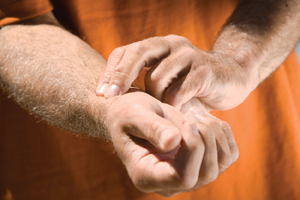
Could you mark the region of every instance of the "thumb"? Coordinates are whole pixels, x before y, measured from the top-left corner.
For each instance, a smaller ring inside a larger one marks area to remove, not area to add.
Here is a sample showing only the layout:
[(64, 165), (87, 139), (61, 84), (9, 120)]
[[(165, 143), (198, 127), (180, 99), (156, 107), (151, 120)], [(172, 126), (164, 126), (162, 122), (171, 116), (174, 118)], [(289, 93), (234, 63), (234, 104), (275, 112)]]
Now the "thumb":
[(156, 147), (158, 149), (164, 152), (168, 152), (175, 149), (179, 144), (180, 146), (181, 138), (182, 140), (180, 129), (168, 120), (162, 117), (155, 112), (151, 111), (144, 111), (143, 115), (148, 117), (137, 120), (139, 121), (133, 120), (136, 124), (133, 126), (135, 130), (131, 131), (131, 135), (146, 140)]

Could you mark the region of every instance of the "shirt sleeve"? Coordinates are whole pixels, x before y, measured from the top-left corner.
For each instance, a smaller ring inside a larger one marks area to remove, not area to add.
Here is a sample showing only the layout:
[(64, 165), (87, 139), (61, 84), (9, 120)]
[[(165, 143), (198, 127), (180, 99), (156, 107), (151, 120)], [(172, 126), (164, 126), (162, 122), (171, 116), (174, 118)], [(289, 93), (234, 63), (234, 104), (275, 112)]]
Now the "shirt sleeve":
[(49, 0), (0, 0), (0, 26), (2, 26), (8, 24), (38, 16), (45, 13), (50, 12), (54, 8)]

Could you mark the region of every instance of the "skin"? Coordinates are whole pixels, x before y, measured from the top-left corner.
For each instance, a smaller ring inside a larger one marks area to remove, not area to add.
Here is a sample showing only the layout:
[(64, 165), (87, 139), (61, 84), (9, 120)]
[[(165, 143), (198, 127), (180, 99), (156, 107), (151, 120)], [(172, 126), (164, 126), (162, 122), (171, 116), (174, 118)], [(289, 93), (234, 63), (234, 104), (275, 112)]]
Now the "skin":
[(190, 43), (188, 39), (180, 36), (173, 35), (151, 38), (115, 49), (108, 58), (107, 65), (99, 84), (97, 94), (108, 98), (125, 93), (144, 67), (151, 67), (145, 77), (145, 83), (146, 91), (157, 99), (169, 104), (184, 112), (193, 106), (203, 107), (207, 109), (227, 110), (235, 107), (242, 103), (252, 91), (284, 61), (299, 39), (300, 35), (300, 2), (295, 0), (242, 0), (239, 4), (213, 45), (208, 52), (204, 52)]
[(232, 133), (228, 124), (194, 107), (184, 114), (173, 107), (161, 102), (142, 91), (132, 90), (128, 93), (108, 99), (96, 96), (95, 91), (99, 78), (103, 74), (106, 63), (105, 59), (82, 40), (63, 29), (50, 12), (36, 18), (24, 21), (22, 25), (10, 25), (3, 27), (0, 31), (0, 84), (3, 91), (25, 109), (55, 126), (71, 131), (111, 140), (130, 177), (137, 188), (145, 192), (157, 192), (164, 196), (171, 196), (201, 187), (213, 181), (238, 158), (238, 150)]

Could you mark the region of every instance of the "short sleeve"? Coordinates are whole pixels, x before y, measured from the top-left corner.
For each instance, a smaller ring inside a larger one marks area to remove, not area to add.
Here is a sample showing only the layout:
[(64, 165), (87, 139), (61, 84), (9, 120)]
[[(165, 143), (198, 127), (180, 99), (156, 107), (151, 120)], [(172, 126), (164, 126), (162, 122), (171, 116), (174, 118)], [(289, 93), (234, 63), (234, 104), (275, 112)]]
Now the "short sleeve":
[(49, 0), (0, 0), (0, 26), (27, 19), (43, 14), (49, 12), (53, 10), (53, 6)]

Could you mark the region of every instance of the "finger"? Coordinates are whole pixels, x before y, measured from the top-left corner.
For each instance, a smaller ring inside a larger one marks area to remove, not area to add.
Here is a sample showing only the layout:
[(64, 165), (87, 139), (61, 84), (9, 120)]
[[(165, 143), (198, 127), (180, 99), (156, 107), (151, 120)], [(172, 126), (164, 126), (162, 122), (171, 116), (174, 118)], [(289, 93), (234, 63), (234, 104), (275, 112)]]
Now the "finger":
[(181, 108), (181, 106), (190, 100), (198, 94), (201, 93), (204, 95), (207, 95), (204, 92), (209, 90), (210, 84), (209, 82), (211, 78), (209, 74), (203, 70), (201, 73), (200, 70), (201, 66), (192, 66), (196, 63), (192, 63), (190, 71), (175, 81), (164, 91), (162, 99), (163, 102), (171, 105), (179, 109)]
[(96, 93), (98, 96), (104, 96), (104, 93), (107, 91), (109, 82), (110, 82), (111, 77), (113, 74), (115, 69), (120, 62), (126, 50), (126, 46), (122, 47), (120, 47), (113, 50), (108, 59), (107, 64), (102, 76), (101, 77), (97, 88)]
[(224, 121), (221, 121), (220, 119), (222, 127), (225, 134), (226, 135), (229, 147), (232, 157), (232, 161), (234, 162), (238, 159), (239, 155), (239, 150), (235, 140), (234, 136), (230, 127), (228, 123)]
[(170, 52), (170, 48), (168, 44), (164, 38), (160, 37), (156, 37), (154, 38), (150, 38), (146, 40), (139, 42), (134, 43), (128, 46), (121, 60), (114, 69), (109, 82), (108, 88), (104, 94), (106, 97), (110, 97), (118, 95), (127, 92), (130, 86), (144, 67), (151, 66), (160, 60), (164, 57)]
[[(193, 90), (193, 88), (189, 89), (183, 88), (183, 85), (188, 85), (184, 83), (188, 80), (187, 79), (188, 74), (185, 74), (187, 75), (181, 77), (177, 80), (175, 81), (164, 91), (162, 99), (162, 102), (166, 103), (174, 107), (179, 110), (181, 110), (182, 106), (191, 99), (193, 98), (197, 91), (195, 91), (196, 89)], [(181, 92), (183, 89), (185, 92), (186, 93)]]
[(198, 181), (195, 187), (197, 188), (208, 184), (209, 183), (214, 181), (217, 177), (219, 173), (218, 158), (217, 146), (215, 134), (210, 126), (205, 124), (203, 121), (202, 115), (198, 115), (197, 118), (199, 121), (197, 125), (198, 130), (202, 138), (205, 148), (203, 159), (200, 170), (199, 177)]
[(196, 123), (192, 120), (188, 120), (183, 122), (182, 139), (182, 146), (179, 151), (174, 161), (173, 165), (180, 179), (182, 185), (182, 189), (186, 190), (194, 187), (198, 180), (200, 167), (204, 153), (204, 143), (201, 137), (198, 132)]
[[(213, 116), (208, 113), (204, 113), (200, 108), (194, 107), (190, 110), (198, 117), (201, 122), (206, 124), (210, 126), (215, 135), (217, 144), (218, 156), (219, 173), (223, 172), (233, 163), (233, 159), (232, 154), (229, 147), (229, 142), (226, 135), (225, 134), (220, 120)], [(228, 127), (230, 126), (227, 123)]]
[(153, 67), (146, 73), (144, 83), (145, 81), (145, 89), (147, 93), (159, 100), (162, 100), (162, 97), (165, 90), (175, 81), (181, 77), (189, 72), (192, 59), (191, 60), (191, 55), (186, 52), (186, 48), (182, 48), (182, 49), (175, 53), (170, 55), (166, 58), (161, 61), (157, 66)]
[[(144, 139), (148, 141), (158, 149), (164, 152), (168, 152), (176, 148), (180, 144), (181, 138), (181, 134), (179, 128), (167, 119), (164, 118), (162, 113), (156, 112), (151, 111), (153, 110), (146, 110), (142, 108), (137, 108), (138, 112), (141, 112), (141, 115), (135, 115), (135, 118), (127, 119), (131, 121), (130, 126), (127, 126), (133, 136)], [(143, 117), (147, 115), (147, 118)]]
[[(155, 174), (152, 185), (156, 185), (157, 188), (154, 187), (156, 191), (164, 196), (172, 196), (178, 193), (178, 191), (183, 191), (193, 187), (197, 182), (198, 179), (200, 166), (204, 151), (204, 145), (202, 141), (201, 137), (198, 133), (197, 128), (195, 122), (187, 121), (187, 120), (183, 122), (182, 129), (182, 139), (181, 146), (173, 162), (169, 162), (169, 166), (166, 166), (166, 162), (160, 162), (155, 165), (153, 169), (153, 172), (149, 172), (149, 176), (153, 176)], [(165, 171), (167, 167), (168, 171)]]

